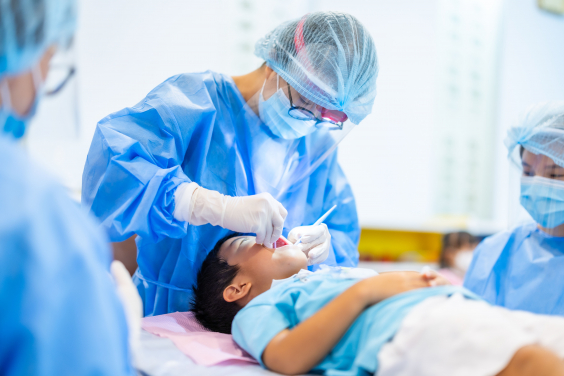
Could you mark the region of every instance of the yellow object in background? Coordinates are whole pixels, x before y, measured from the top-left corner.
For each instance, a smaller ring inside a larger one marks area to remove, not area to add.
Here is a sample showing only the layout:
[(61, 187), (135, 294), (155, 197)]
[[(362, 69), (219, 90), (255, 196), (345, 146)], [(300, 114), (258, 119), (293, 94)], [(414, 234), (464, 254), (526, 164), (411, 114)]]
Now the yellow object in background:
[(537, 0), (538, 4), (539, 7), (550, 12), (558, 14), (564, 14), (564, 0)]
[(441, 251), (443, 233), (393, 230), (367, 229), (362, 229), (360, 238), (359, 251), (361, 261), (393, 261), (416, 262), (437, 262)]

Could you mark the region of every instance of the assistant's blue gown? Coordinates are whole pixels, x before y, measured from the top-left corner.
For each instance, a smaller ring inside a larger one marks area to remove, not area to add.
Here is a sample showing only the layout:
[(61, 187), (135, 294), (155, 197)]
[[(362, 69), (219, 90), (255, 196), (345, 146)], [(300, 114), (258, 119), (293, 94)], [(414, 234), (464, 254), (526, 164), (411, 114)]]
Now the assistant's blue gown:
[[(138, 261), (139, 267), (134, 278), (144, 302), (144, 315), (154, 315), (177, 311), (186, 311), (190, 308), (191, 290), (198, 270), (206, 255), (227, 230), (209, 225), (192, 226), (173, 218), (174, 205), (174, 193), (179, 184), (186, 182), (197, 182), (202, 187), (232, 196), (245, 196), (260, 193), (254, 170), (281, 163), (265, 152), (263, 166), (252, 165), (253, 141), (264, 135), (256, 133), (250, 138), (248, 130), (266, 132), (263, 127), (248, 126), (245, 119), (257, 118), (254, 113), (247, 113), (248, 106), (230, 77), (209, 71), (202, 73), (177, 75), (168, 79), (153, 90), (138, 104), (109, 115), (98, 123), (88, 156), (83, 176), (82, 202), (99, 220), (112, 241), (122, 241), (137, 233)], [(284, 234), (296, 226), (311, 224), (336, 203), (338, 207), (326, 221), (332, 237), (332, 249), (326, 263), (330, 265), (355, 266), (358, 262), (357, 247), (360, 233), (354, 196), (333, 152), (300, 185), (278, 198), (289, 212), (285, 223)], [(317, 132), (305, 137), (298, 151), (307, 159), (308, 143), (315, 142)]]
[(523, 310), (541, 314), (564, 315), (564, 238), (551, 236), (538, 229), (536, 223), (530, 223), (516, 228), (510, 231), (505, 231), (487, 238), (476, 248), (471, 265), (465, 277), (464, 286), (491, 303), (511, 309)]
[(128, 345), (127, 323), (109, 272), (111, 257), (106, 238), (91, 218), (75, 203), (70, 200), (62, 188), (56, 184), (39, 168), (30, 163), (20, 147), (4, 135), (0, 136), (0, 375), (134, 375)]

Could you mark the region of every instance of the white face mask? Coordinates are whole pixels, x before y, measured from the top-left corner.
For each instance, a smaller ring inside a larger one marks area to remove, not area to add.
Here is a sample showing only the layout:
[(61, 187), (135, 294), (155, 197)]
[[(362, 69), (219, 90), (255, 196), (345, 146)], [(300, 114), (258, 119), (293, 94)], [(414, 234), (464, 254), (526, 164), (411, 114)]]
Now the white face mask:
[[(291, 106), (290, 102), (280, 87), (269, 99), (265, 101), (263, 96), (264, 84), (260, 93), (258, 105), (260, 118), (267, 125), (274, 135), (286, 139), (296, 139), (312, 133), (317, 129), (315, 120), (299, 120), (292, 117), (288, 114)], [(278, 81), (277, 87), (280, 85)]]
[(454, 260), (454, 267), (462, 272), (466, 273), (471, 263), (473, 256), (473, 251), (471, 250), (461, 250), (456, 253)]

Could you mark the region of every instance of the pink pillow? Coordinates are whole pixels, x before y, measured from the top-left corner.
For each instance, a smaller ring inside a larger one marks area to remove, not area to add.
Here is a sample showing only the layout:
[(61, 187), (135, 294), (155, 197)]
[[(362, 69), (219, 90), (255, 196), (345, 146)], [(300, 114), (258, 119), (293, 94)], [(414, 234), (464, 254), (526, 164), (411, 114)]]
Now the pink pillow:
[(143, 318), (142, 323), (142, 328), (151, 333), (163, 337), (171, 339), (178, 349), (188, 356), (197, 364), (208, 366), (214, 365), (225, 362), (231, 364), (239, 362), (257, 364), (259, 363), (234, 342), (231, 335), (220, 333), (211, 332), (202, 327), (195, 318), (192, 312), (175, 312), (175, 313)]

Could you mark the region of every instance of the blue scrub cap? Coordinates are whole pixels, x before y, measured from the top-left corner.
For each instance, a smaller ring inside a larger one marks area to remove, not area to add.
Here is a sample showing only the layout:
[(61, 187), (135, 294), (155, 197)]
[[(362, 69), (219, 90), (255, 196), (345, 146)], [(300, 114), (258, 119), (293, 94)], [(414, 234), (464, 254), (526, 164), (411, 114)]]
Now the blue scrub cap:
[(76, 0), (0, 0), (0, 78), (7, 75), (17, 74), (31, 69), (50, 46), (55, 44), (59, 47), (66, 47), (70, 42), (74, 33), (76, 24)]
[(510, 128), (504, 142), (508, 150), (508, 157), (520, 167), (520, 151), (518, 146), (522, 146), (526, 149), (536, 154), (542, 154), (547, 156), (560, 166), (564, 167), (564, 101), (552, 101), (534, 105), (523, 114), (514, 127)]
[(345, 13), (335, 12), (314, 12), (306, 15), (299, 19), (283, 23), (258, 41), (255, 46), (255, 55), (265, 60), (268, 65), (302, 95), (317, 104), (327, 109), (343, 111), (353, 123), (357, 124), (371, 113), (376, 93), (376, 80), (378, 72), (378, 66), (375, 45), (367, 30), (356, 18)]

